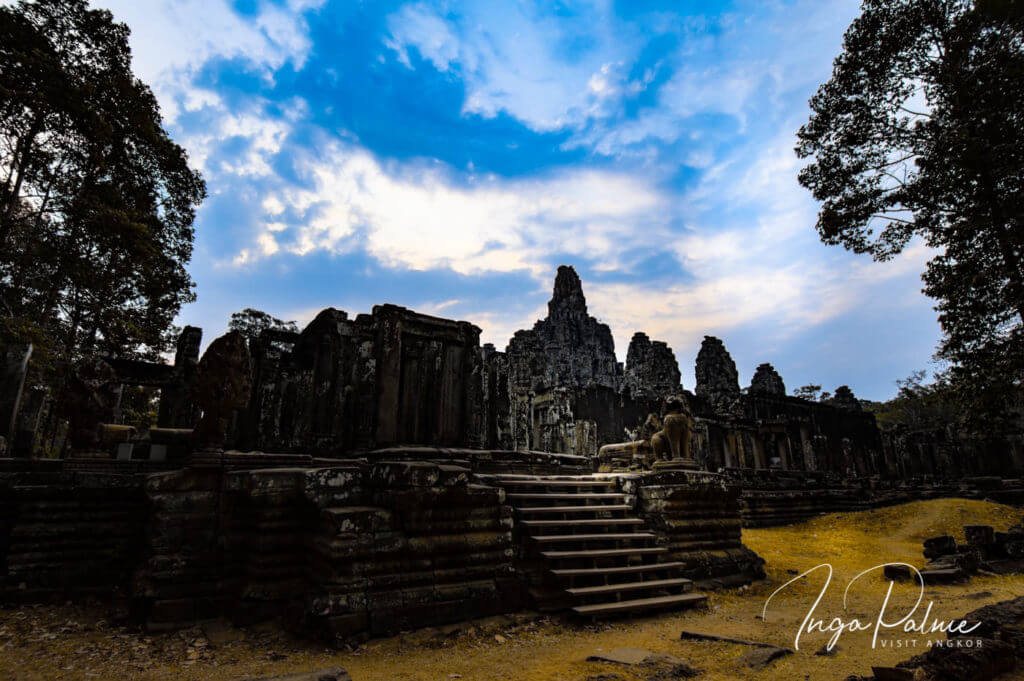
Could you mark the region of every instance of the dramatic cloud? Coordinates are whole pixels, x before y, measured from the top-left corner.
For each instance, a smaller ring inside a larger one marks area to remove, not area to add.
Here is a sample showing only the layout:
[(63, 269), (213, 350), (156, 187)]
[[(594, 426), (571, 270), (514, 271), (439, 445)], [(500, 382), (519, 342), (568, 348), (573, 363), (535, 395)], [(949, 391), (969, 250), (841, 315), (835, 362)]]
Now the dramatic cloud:
[(214, 91), (195, 87), (193, 79), (197, 71), (210, 61), (237, 59), (267, 80), (272, 80), (275, 72), (287, 63), (301, 67), (312, 46), (303, 12), (322, 6), (326, 0), (290, 0), (282, 5), (268, 2), (260, 3), (258, 12), (252, 17), (239, 16), (228, 0), (102, 0), (98, 5), (111, 10), (117, 20), (127, 23), (132, 30), (131, 41), (134, 70), (153, 87), (169, 120), (175, 120), (181, 108), (193, 110), (207, 104), (218, 104), (220, 96)]
[(389, 35), (385, 43), (395, 51), (400, 62), (413, 69), (410, 52), (414, 50), (437, 69), (460, 77), (467, 87), (463, 111), (489, 117), (505, 112), (537, 131), (555, 130), (568, 126), (578, 126), (590, 118), (603, 117), (625, 92), (643, 88), (642, 82), (628, 80), (628, 65), (634, 61), (641, 45), (634, 30), (618, 21), (607, 2), (568, 3), (567, 12), (550, 12), (550, 7), (506, 0), (486, 3), (463, 2), (453, 8), (449, 3), (417, 3), (404, 6), (388, 18)]
[[(349, 145), (330, 144), (315, 157), (300, 160), (301, 173), (310, 178), (309, 187), (287, 189), (267, 197), (264, 204), (268, 221), (255, 246), (244, 248), (234, 261), (241, 265), (278, 252), (280, 248), (300, 256), (319, 250), (342, 253), (360, 247), (384, 265), (420, 270), (448, 268), (462, 274), (527, 270), (542, 278), (550, 276), (549, 255), (554, 252), (600, 260), (612, 266), (640, 229), (654, 239), (668, 238), (667, 219), (671, 209), (668, 199), (643, 182), (626, 174), (593, 170), (555, 173), (549, 177), (510, 181), (492, 177), (454, 179), (451, 172), (429, 166), (385, 168), (365, 150)], [(282, 227), (280, 220), (269, 221), (283, 212), (291, 216), (294, 227)]]
[(384, 301), (479, 324), (485, 339), (503, 348), (511, 334), (543, 316), (555, 267), (570, 262), (580, 270), (592, 312), (612, 326), (621, 356), (633, 331), (643, 330), (675, 347), (687, 382), (702, 334), (722, 335), (745, 373), (759, 361), (775, 361), (789, 383), (843, 381), (867, 397), (891, 394), (893, 380), (925, 364), (938, 332), (917, 275), (930, 253), (917, 245), (895, 262), (879, 264), (820, 243), (814, 230), (817, 205), (796, 182), (795, 131), (807, 117), (807, 99), (828, 75), (845, 27), (857, 11), (857, 0), (690, 3), (572, 0), (554, 5), (530, 1), (354, 3), (341, 0), (156, 0), (140, 3), (106, 0), (116, 17), (130, 24), (136, 70), (157, 92), (173, 133), (205, 175), (211, 193), (199, 216), (193, 271), (200, 299), (178, 321), (207, 327), (207, 339), (223, 328), (230, 313), (248, 305), (305, 323), (328, 304), (356, 314)]

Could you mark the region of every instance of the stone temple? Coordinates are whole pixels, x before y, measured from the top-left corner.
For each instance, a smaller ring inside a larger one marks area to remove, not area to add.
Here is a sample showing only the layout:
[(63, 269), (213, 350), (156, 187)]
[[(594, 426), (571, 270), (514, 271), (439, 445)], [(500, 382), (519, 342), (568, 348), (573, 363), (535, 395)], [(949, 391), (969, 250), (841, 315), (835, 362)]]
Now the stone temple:
[[(503, 352), (480, 342), (480, 329), (469, 322), (444, 319), (385, 304), (352, 318), (341, 310), (325, 309), (300, 333), (268, 331), (250, 340), (235, 332), (214, 340), (200, 358), (202, 330), (188, 326), (181, 334), (173, 364), (155, 364), (113, 357), (84, 358), (69, 374), (65, 392), (51, 409), (69, 424), (63, 458), (33, 458), (33, 441), (51, 398), (23, 382), (31, 347), (1, 348), (0, 431), (7, 458), (0, 458), (0, 601), (39, 601), (93, 596), (125, 603), (150, 630), (173, 629), (218, 616), (245, 624), (280, 616), (294, 631), (337, 645), (412, 628), (531, 608), (589, 618), (700, 605), (707, 590), (761, 579), (763, 561), (741, 542), (741, 527), (789, 523), (821, 513), (869, 508), (929, 496), (953, 495), (1024, 503), (1020, 442), (998, 451), (957, 439), (887, 438), (845, 385), (828, 404), (787, 396), (783, 377), (768, 363), (759, 364), (746, 389), (722, 340), (706, 336), (696, 355), (694, 387), (685, 389), (674, 349), (637, 331), (622, 363), (618, 362), (610, 329), (590, 315), (577, 272), (559, 267), (546, 317), (514, 335)], [(119, 423), (119, 401), (124, 385), (149, 386), (160, 390), (159, 423), (143, 432)]]
[[(480, 330), (471, 324), (427, 316), (386, 304), (351, 320), (345, 312), (327, 308), (299, 334), (268, 333), (252, 347), (254, 387), (249, 405), (238, 412), (227, 438), (232, 449), (306, 453), (328, 456), (402, 444), (575, 454), (593, 459), (603, 445), (621, 442), (638, 432), (648, 415), (659, 413), (665, 397), (683, 392), (676, 355), (666, 344), (636, 332), (629, 344), (625, 366), (617, 360), (611, 330), (588, 313), (581, 282), (572, 266), (559, 268), (546, 317), (529, 330), (517, 331), (503, 353), (479, 343)], [(872, 418), (852, 399), (838, 407), (786, 397), (781, 377), (767, 364), (760, 366), (748, 390), (742, 392), (735, 364), (720, 339), (706, 337), (696, 358), (694, 393), (688, 394), (696, 419), (695, 456), (703, 468), (774, 468), (867, 475), (884, 474), (896, 464), (885, 460), (881, 438)], [(191, 405), (162, 409), (182, 416), (160, 425), (188, 428)]]

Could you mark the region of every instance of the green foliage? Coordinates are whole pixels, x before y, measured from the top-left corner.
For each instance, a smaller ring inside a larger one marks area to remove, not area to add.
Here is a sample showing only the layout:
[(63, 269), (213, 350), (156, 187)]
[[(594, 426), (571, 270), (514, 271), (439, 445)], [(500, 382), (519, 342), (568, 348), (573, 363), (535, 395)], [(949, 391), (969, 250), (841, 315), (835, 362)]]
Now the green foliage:
[(811, 119), (799, 130), (798, 156), (811, 160), (798, 177), (821, 203), (817, 227), (822, 240), (884, 261), (897, 255), (916, 237), (936, 252), (923, 275), (925, 293), (935, 299), (944, 336), (937, 357), (950, 363), (950, 384), (975, 415), (997, 415), (1018, 397), (1024, 370), (1024, 178), (1024, 13), (1019, 2), (1000, 0), (864, 0), (861, 14), (850, 26), (831, 78), (811, 99)]
[(795, 389), (794, 389), (793, 394), (794, 396), (811, 401), (817, 401), (818, 395), (821, 391), (821, 385), (808, 384)]
[(158, 389), (142, 386), (124, 386), (120, 404), (120, 423), (136, 427), (140, 432), (156, 425), (159, 408), (159, 393)]
[(940, 429), (950, 425), (957, 425), (963, 422), (963, 410), (950, 384), (948, 375), (944, 373), (936, 373), (929, 382), (925, 371), (919, 369), (906, 378), (897, 381), (898, 393), (893, 399), (882, 403), (871, 403), (864, 406), (874, 413), (879, 426), (884, 429), (902, 427), (912, 430), (927, 430)]
[(131, 73), (127, 26), (114, 22), (108, 11), (89, 9), (86, 0), (41, 0), (0, 7), (0, 309), (3, 315), (0, 342), (31, 340), (37, 344), (32, 367), (44, 376), (79, 355), (102, 352), (124, 356), (152, 357), (166, 348), (167, 330), (182, 304), (194, 300), (193, 284), (185, 268), (192, 254), (194, 212), (206, 193), (201, 176), (189, 168), (184, 150), (167, 137), (153, 92)]
[(293, 321), (282, 321), (262, 311), (250, 308), (246, 308), (241, 311), (232, 314), (228, 326), (228, 331), (238, 331), (251, 340), (257, 338), (262, 331), (267, 330), (298, 332), (297, 324)]

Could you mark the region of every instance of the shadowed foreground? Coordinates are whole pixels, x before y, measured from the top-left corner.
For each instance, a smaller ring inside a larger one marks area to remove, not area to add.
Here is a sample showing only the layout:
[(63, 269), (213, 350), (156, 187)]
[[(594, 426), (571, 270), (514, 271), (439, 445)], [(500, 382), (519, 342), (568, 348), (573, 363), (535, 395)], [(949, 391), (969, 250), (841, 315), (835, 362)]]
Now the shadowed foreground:
[[(794, 635), (825, 580), (824, 570), (790, 586), (772, 600), (764, 622), (759, 618), (768, 595), (794, 576), (825, 562), (833, 563), (835, 576), (815, 615), (827, 622), (836, 616), (874, 622), (887, 587), (878, 570), (865, 576), (850, 591), (847, 611), (842, 611), (842, 591), (853, 576), (880, 563), (902, 561), (922, 566), (921, 541), (945, 531), (961, 540), (963, 524), (990, 524), (1003, 531), (1022, 517), (1020, 509), (976, 500), (942, 499), (850, 514), (834, 514), (789, 527), (743, 531), (743, 542), (767, 560), (768, 579), (752, 588), (711, 593), (709, 608), (643, 619), (584, 626), (544, 619), (494, 618), (482, 622), (420, 631), (373, 641), (349, 653), (338, 653), (290, 637), (269, 626), (238, 630), (219, 625), (149, 637), (108, 623), (100, 611), (68, 605), (22, 608), (0, 611), (0, 679), (195, 679), (234, 680), (341, 665), (358, 681), (431, 681), (458, 678), (467, 680), (582, 681), (593, 675), (615, 672), (623, 679), (641, 678), (624, 667), (585, 661), (590, 654), (622, 647), (639, 647), (675, 656), (704, 671), (697, 679), (844, 679), (851, 674), (869, 674), (871, 665), (891, 665), (926, 650), (926, 640), (945, 637), (887, 632), (883, 638), (902, 641), (902, 647), (871, 647), (871, 631), (844, 633), (834, 657), (815, 655), (829, 637), (819, 631), (802, 637), (799, 651), (757, 671), (736, 661), (750, 648), (729, 643), (678, 640), (682, 629), (794, 647)], [(935, 602), (930, 618), (949, 621), (978, 607), (1024, 594), (1024, 577), (977, 576), (964, 585), (928, 586), (919, 615), (929, 599)], [(917, 588), (903, 584), (894, 590), (888, 613), (902, 618)]]

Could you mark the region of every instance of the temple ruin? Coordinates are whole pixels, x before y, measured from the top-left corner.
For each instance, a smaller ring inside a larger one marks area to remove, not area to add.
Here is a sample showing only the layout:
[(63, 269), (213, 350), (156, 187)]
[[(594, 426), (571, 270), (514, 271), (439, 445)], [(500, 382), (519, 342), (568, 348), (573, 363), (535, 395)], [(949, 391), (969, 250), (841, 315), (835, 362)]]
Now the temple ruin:
[[(0, 459), (0, 598), (20, 601), (93, 595), (124, 600), (151, 630), (177, 628), (213, 616), (249, 623), (284, 613), (289, 627), (333, 644), (471, 617), (531, 608), (590, 617), (690, 606), (703, 602), (702, 591), (761, 578), (763, 561), (741, 543), (741, 527), (789, 523), (821, 513), (862, 509), (929, 496), (956, 495), (1024, 503), (1020, 442), (1000, 453), (970, 449), (967, 445), (886, 438), (845, 385), (828, 404), (788, 396), (780, 372), (762, 362), (745, 389), (723, 341), (707, 336), (696, 355), (695, 386), (685, 389), (674, 349), (637, 331), (620, 364), (610, 329), (589, 314), (579, 275), (565, 265), (558, 269), (546, 318), (514, 334), (503, 352), (481, 343), (479, 327), (385, 304), (357, 316), (326, 308), (300, 332), (268, 331), (250, 340), (236, 332), (216, 339), (200, 357), (202, 330), (189, 326), (181, 333), (173, 365), (97, 356), (75, 366), (59, 408), (70, 427), (63, 458), (35, 458), (33, 440), (43, 403), (23, 379), (31, 347), (5, 348), (0, 369), (0, 425), (7, 458)], [(118, 401), (125, 384), (160, 389), (158, 425), (141, 432), (118, 422)]]

